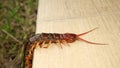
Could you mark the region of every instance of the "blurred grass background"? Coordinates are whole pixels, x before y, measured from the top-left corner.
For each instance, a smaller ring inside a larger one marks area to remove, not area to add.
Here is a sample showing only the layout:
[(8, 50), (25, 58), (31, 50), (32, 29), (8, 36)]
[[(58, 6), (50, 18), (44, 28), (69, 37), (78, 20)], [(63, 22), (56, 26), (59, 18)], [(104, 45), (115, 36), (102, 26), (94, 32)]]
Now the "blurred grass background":
[(37, 14), (38, 0), (0, 0), (0, 68), (24, 68), (24, 47), (27, 42), (29, 37), (30, 37), (31, 34), (35, 33), (36, 16)]

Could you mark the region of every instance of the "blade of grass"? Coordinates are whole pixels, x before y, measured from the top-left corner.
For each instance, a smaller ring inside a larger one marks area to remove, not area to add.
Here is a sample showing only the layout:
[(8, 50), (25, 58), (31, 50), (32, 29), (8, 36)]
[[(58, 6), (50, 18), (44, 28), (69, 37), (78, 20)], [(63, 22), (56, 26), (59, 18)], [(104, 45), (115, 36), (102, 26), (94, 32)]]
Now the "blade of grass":
[(3, 32), (13, 39), (20, 44), (22, 44), (24, 43), (20, 41), (12, 35), (3, 29), (2, 30)]

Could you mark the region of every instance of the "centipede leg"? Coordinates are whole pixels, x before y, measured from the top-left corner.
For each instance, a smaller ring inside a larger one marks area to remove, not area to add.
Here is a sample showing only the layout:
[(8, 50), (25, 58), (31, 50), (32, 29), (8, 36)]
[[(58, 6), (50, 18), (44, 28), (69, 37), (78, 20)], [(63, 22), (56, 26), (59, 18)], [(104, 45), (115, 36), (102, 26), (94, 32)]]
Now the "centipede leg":
[(42, 48), (46, 41), (42, 41), (44, 42), (40, 45), (41, 47)]
[(50, 46), (52, 41), (49, 41), (48, 45), (45, 47), (43, 48), (48, 48)]
[(38, 47), (42, 48), (41, 41), (39, 40), (36, 45), (36, 47)]
[(32, 53), (36, 47), (36, 44), (35, 44), (33, 45), (32, 46), (30, 50), (29, 49), (29, 54), (33, 54)]
[(62, 40), (62, 43), (64, 43), (68, 45), (69, 47), (70, 45), (64, 40)]
[(62, 49), (62, 46), (59, 40), (56, 40), (56, 41), (60, 46)]

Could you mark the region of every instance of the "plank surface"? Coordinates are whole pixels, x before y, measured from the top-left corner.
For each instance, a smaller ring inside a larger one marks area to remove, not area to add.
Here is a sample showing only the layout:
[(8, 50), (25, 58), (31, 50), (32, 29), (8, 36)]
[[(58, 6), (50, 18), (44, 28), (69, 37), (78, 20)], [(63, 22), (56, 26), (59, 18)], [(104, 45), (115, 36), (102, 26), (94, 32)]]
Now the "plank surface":
[(83, 38), (90, 41), (103, 43), (107, 43), (110, 45), (92, 45), (81, 41), (77, 41), (73, 43), (70, 44), (70, 47), (65, 44), (62, 50), (59, 46), (59, 44), (51, 44), (51, 45), (48, 49), (38, 48), (35, 49), (33, 61), (33, 68), (120, 68), (120, 0), (39, 0), (39, 6), (38, 11), (37, 22), (36, 33), (40, 33), (44, 32), (49, 33), (49, 32), (56, 33), (67, 33), (65, 32), (75, 33), (77, 34), (85, 32), (96, 27), (100, 27), (94, 31), (82, 37)]

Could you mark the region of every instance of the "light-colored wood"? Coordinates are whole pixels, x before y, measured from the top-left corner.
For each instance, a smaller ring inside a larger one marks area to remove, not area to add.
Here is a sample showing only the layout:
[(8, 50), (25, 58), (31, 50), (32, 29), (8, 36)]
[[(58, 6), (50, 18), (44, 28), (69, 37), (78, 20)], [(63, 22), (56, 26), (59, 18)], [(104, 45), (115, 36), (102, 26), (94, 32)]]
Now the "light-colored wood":
[(103, 43), (107, 43), (110, 45), (96, 45), (88, 44), (84, 42), (78, 41), (75, 42), (70, 44), (70, 47), (66, 45), (63, 45), (63, 49), (62, 50), (59, 46), (59, 44), (51, 44), (51, 45), (48, 49), (36, 48), (34, 53), (33, 64), (33, 68), (120, 68), (120, 0), (39, 0), (38, 14), (37, 19), (37, 24), (36, 33), (40, 33), (44, 32), (49, 33), (49, 32), (56, 33), (67, 33), (65, 32), (75, 33), (77, 34), (85, 32), (96, 27), (100, 27), (94, 31), (82, 37), (83, 38), (90, 41)]

